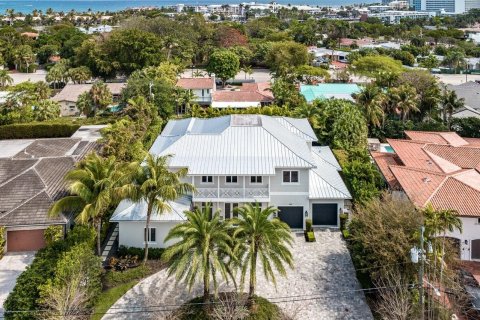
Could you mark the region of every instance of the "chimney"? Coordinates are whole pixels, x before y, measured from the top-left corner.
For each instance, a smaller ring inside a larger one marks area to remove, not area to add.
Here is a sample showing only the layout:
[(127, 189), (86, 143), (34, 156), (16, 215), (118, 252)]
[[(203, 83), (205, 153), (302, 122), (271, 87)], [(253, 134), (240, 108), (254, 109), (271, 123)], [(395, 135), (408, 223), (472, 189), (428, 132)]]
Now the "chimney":
[(212, 82), (213, 80), (213, 85), (212, 92), (215, 92), (216, 90), (216, 78), (215, 73), (212, 73), (211, 76)]

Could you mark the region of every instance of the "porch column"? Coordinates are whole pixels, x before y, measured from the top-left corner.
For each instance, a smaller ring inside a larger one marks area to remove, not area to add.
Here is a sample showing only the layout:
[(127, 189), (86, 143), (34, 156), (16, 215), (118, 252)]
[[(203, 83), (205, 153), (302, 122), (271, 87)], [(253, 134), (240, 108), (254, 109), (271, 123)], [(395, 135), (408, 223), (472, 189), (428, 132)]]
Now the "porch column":
[(217, 176), (217, 198), (220, 198), (220, 176)]
[(243, 176), (243, 197), (244, 199), (246, 195), (245, 188), (245, 176)]

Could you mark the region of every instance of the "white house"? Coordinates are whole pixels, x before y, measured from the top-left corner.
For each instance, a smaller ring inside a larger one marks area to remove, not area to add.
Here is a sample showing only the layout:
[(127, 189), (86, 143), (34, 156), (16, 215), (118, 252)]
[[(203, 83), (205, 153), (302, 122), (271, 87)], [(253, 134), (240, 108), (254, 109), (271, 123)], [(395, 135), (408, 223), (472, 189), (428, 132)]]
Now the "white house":
[(210, 105), (212, 100), (212, 93), (216, 90), (216, 86), (215, 77), (214, 76), (206, 78), (180, 78), (177, 82), (177, 86), (185, 90), (191, 90), (195, 97), (193, 102), (194, 102), (200, 105)]
[[(258, 202), (264, 207), (273, 206), (279, 208), (278, 217), (285, 222), (293, 229), (304, 230), (306, 218), (311, 218), (314, 226), (339, 227), (339, 214), (343, 212), (351, 196), (339, 174), (340, 167), (329, 147), (313, 146), (317, 139), (307, 120), (259, 115), (230, 115), (208, 119), (193, 118), (169, 121), (164, 130), (152, 146), (150, 153), (157, 155), (174, 155), (169, 163), (170, 169), (188, 168), (189, 172), (187, 180), (195, 186), (196, 190), (193, 194), (171, 203), (173, 211), (163, 215), (156, 215), (152, 222), (152, 228), (148, 233), (152, 247), (163, 247), (167, 245), (163, 240), (171, 227), (185, 219), (183, 211), (195, 207), (204, 207), (209, 202), (214, 210), (219, 210), (223, 219), (233, 218), (235, 208), (244, 204)], [(134, 204), (124, 201), (118, 206), (110, 221), (119, 223), (119, 245), (139, 247), (144, 246), (145, 204)]]

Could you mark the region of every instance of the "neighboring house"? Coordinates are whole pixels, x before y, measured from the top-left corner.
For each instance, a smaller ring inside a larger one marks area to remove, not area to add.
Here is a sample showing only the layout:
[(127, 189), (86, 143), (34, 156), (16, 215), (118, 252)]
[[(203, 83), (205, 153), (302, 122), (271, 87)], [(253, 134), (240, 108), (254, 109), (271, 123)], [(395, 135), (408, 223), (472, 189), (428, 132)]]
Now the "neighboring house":
[(196, 96), (193, 102), (199, 105), (211, 105), (211, 101), (212, 93), (216, 90), (216, 86), (215, 77), (201, 78), (180, 78), (177, 82), (177, 86), (185, 90), (190, 90)]
[(323, 83), (315, 85), (300, 85), (300, 93), (304, 96), (308, 103), (310, 103), (317, 99), (328, 99), (332, 98), (339, 99), (344, 99), (354, 101), (352, 95), (356, 93), (360, 92), (360, 87), (356, 84), (332, 83)]
[(463, 224), (463, 232), (447, 232), (447, 236), (455, 239), (459, 253), (459, 257), (463, 260), (480, 260), (480, 139), (468, 138), (462, 138), (453, 132), (425, 132), (405, 131), (409, 140), (387, 140), (395, 153), (377, 152), (370, 152), (391, 189), (407, 197), (418, 207), (424, 207), (430, 203), (435, 209), (454, 209), (458, 214)]
[(212, 108), (238, 108), (261, 107), (272, 104), (274, 100), (274, 97), (270, 87), (270, 83), (266, 82), (264, 83), (243, 83), (239, 89), (229, 90), (218, 90), (212, 93)]
[(63, 215), (55, 218), (48, 217), (47, 213), (53, 202), (67, 195), (66, 186), (64, 179), (65, 174), (74, 167), (75, 163), (81, 159), (89, 152), (94, 150), (98, 146), (94, 139), (97, 134), (98, 127), (83, 126), (79, 129), (85, 138), (63, 138), (28, 140), (0, 140), (0, 225), (6, 227), (6, 252), (34, 251), (45, 247), (44, 232), (47, 227), (53, 225), (61, 225), (65, 230), (69, 224), (69, 219)]
[(308, 48), (309, 53), (311, 53), (314, 57), (313, 64), (314, 66), (318, 66), (325, 63), (333, 61), (337, 61), (347, 63), (348, 59), (349, 52), (342, 51), (329, 49), (325, 48), (319, 48), (314, 46)]
[(456, 93), (458, 98), (463, 98), (465, 101), (465, 108), (463, 108), (454, 112), (453, 117), (461, 118), (468, 117), (479, 117), (480, 109), (480, 83), (474, 81), (471, 81), (457, 85), (446, 85), (447, 89), (452, 90)]
[[(61, 109), (61, 116), (75, 116), (80, 114), (80, 110), (75, 106), (79, 96), (83, 93), (88, 92), (92, 88), (93, 84), (67, 84), (59, 93), (52, 98), (53, 101), (59, 102)], [(113, 101), (117, 103), (120, 98), (121, 92), (126, 85), (126, 83), (106, 83), (106, 84), (113, 96)]]
[(307, 119), (296, 119), (285, 117), (274, 117), (259, 115), (232, 115), (208, 119), (193, 118), (169, 121), (162, 133), (156, 140), (149, 152), (156, 155), (174, 155), (169, 162), (169, 169), (188, 168), (189, 172), (186, 181), (193, 184), (197, 190), (193, 194), (171, 203), (172, 212), (154, 216), (150, 230), (145, 234), (146, 203), (137, 204), (125, 201), (118, 206), (110, 221), (119, 223), (119, 245), (143, 247), (146, 234), (153, 247), (164, 247), (168, 245), (163, 240), (170, 229), (175, 225), (185, 220), (184, 211), (196, 207), (205, 207), (209, 202), (214, 210), (220, 210), (221, 218), (228, 219), (235, 216), (235, 208), (247, 203), (259, 202), (262, 207), (274, 206), (279, 209), (278, 217), (294, 229), (302, 230), (305, 226), (305, 220), (311, 218), (314, 226), (339, 227), (339, 215), (343, 212), (351, 197), (339, 173), (341, 169), (329, 147), (312, 146), (317, 139)]

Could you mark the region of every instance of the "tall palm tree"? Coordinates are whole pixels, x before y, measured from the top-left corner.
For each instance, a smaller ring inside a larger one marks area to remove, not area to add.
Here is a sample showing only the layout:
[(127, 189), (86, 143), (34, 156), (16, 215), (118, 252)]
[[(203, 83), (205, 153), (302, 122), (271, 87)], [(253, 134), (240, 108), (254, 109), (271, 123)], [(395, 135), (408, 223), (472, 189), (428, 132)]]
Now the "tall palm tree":
[(383, 121), (384, 115), (383, 105), (385, 100), (385, 97), (381, 90), (377, 85), (373, 84), (369, 84), (362, 89), (359, 93), (355, 95), (355, 99), (358, 104), (362, 107), (364, 115), (367, 120), (369, 126), (372, 125), (378, 127), (380, 127), (381, 122)]
[(416, 89), (409, 85), (401, 85), (398, 87), (394, 87), (389, 90), (389, 97), (393, 106), (396, 111), (400, 112), (402, 120), (405, 121), (408, 117), (411, 112), (418, 112), (419, 110), (417, 103), (417, 96)]
[(5, 86), (13, 84), (13, 80), (11, 76), (9, 75), (8, 70), (2, 69), (0, 69), (0, 87), (5, 87)]
[(466, 101), (462, 98), (458, 99), (456, 92), (453, 90), (449, 90), (445, 86), (442, 95), (441, 99), (443, 119), (446, 124), (447, 124), (448, 128), (450, 128), (450, 123), (452, 116), (453, 112), (458, 109), (464, 107)]
[(100, 81), (96, 82), (95, 82), (90, 90), (90, 93), (94, 108), (95, 112), (99, 110), (102, 110), (112, 103), (112, 94), (106, 84)]
[[(194, 187), (191, 184), (182, 182), (182, 178), (186, 177), (188, 170), (186, 167), (173, 172), (168, 169), (168, 162), (171, 157), (170, 155), (164, 156), (156, 156), (149, 153), (143, 163), (137, 167), (135, 174), (131, 178), (131, 182), (125, 195), (129, 198), (136, 202), (145, 202), (147, 206), (145, 231), (148, 232), (152, 214), (160, 214), (171, 211), (171, 207), (167, 202), (176, 200), (187, 193), (193, 191)], [(148, 241), (145, 241), (145, 245), (144, 264), (148, 258)]]
[(187, 220), (171, 229), (164, 241), (179, 239), (181, 240), (166, 249), (163, 255), (163, 259), (169, 263), (168, 270), (168, 276), (175, 274), (177, 281), (184, 281), (190, 290), (200, 278), (203, 282), (203, 297), (204, 301), (208, 301), (210, 294), (211, 281), (213, 283), (215, 296), (217, 293), (218, 288), (217, 273), (219, 273), (224, 280), (228, 281), (230, 276), (233, 279), (230, 268), (229, 261), (235, 259), (232, 249), (233, 247), (233, 240), (229, 233), (229, 228), (227, 224), (221, 220), (218, 210), (211, 217), (211, 208), (208, 206), (202, 210), (198, 209), (185, 212)]
[(97, 235), (97, 254), (101, 256), (101, 231), (102, 221), (109, 208), (115, 205), (118, 201), (123, 179), (125, 178), (122, 168), (116, 161), (115, 157), (103, 158), (92, 152), (77, 168), (67, 173), (65, 179), (69, 182), (68, 189), (71, 195), (63, 198), (54, 203), (49, 212), (49, 216), (57, 216), (63, 212), (79, 212), (76, 218), (76, 223), (92, 225), (96, 229)]
[(318, 129), (319, 128), (319, 124), (320, 108), (315, 104), (311, 104), (303, 103), (296, 107), (293, 111), (293, 115), (296, 117), (303, 118), (307, 118), (310, 124), (314, 129)]
[(252, 299), (255, 293), (257, 269), (257, 261), (259, 257), (266, 279), (276, 284), (275, 276), (273, 270), (273, 266), (282, 276), (286, 275), (285, 263), (293, 269), (293, 258), (289, 248), (292, 244), (293, 240), (289, 226), (277, 218), (270, 219), (278, 210), (272, 206), (262, 210), (260, 203), (250, 204), (248, 203), (237, 209), (239, 217), (231, 220), (231, 224), (235, 226), (233, 236), (236, 242), (235, 253), (240, 262), (241, 270), (241, 282), (243, 287), (248, 269), (250, 274), (249, 285), (249, 298)]

